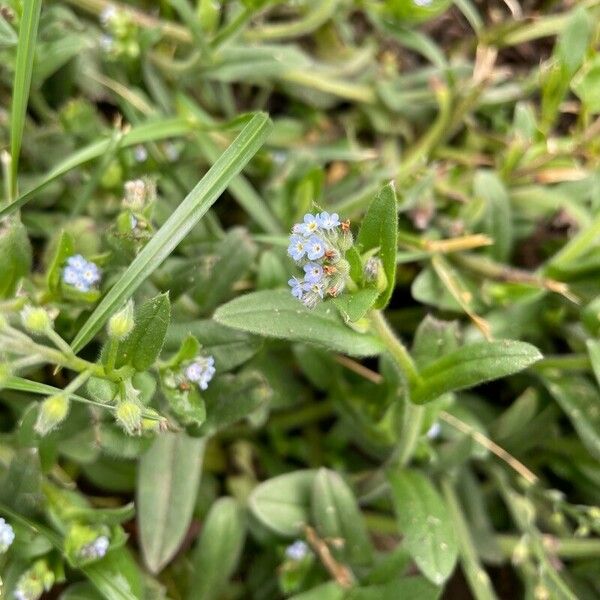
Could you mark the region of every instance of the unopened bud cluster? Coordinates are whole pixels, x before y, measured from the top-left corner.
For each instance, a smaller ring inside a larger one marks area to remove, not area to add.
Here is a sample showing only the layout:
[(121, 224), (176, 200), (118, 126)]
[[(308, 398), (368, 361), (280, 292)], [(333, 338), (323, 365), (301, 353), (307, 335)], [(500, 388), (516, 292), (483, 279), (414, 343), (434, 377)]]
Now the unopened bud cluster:
[(340, 222), (338, 214), (323, 212), (316, 215), (306, 214), (302, 223), (293, 226), (287, 253), (303, 268), (305, 274), (303, 278), (293, 277), (288, 281), (292, 295), (309, 308), (313, 308), (327, 295), (335, 297), (343, 291), (349, 270), (349, 264), (344, 258), (345, 252), (352, 246), (352, 235), (349, 228), (349, 222)]

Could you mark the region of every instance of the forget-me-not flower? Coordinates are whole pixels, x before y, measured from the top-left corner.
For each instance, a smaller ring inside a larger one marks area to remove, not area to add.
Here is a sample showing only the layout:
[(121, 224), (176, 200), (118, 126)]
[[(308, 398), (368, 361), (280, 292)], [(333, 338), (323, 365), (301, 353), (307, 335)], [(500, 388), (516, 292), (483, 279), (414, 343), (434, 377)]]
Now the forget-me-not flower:
[(319, 259), (323, 257), (325, 253), (326, 248), (326, 244), (321, 238), (316, 235), (312, 235), (309, 239), (307, 245), (307, 256), (311, 261)]
[(214, 364), (214, 358), (211, 356), (205, 357), (199, 356), (190, 364), (185, 368), (185, 375), (188, 380), (198, 384), (201, 390), (206, 390), (216, 371)]
[(318, 283), (323, 279), (324, 271), (323, 267), (319, 264), (314, 262), (310, 262), (304, 266), (305, 276), (305, 281), (308, 283)]
[(330, 231), (341, 225), (338, 213), (333, 213), (331, 214), (325, 211), (317, 215), (317, 221), (320, 227), (325, 230)]
[(13, 542), (15, 538), (14, 530), (10, 524), (6, 522), (4, 518), (0, 517), (0, 555), (6, 552)]
[(307, 250), (307, 242), (302, 236), (293, 234), (290, 238), (290, 243), (288, 247), (288, 253), (295, 261), (301, 260), (304, 256)]
[(301, 231), (307, 238), (319, 230), (319, 223), (318, 218), (314, 215), (307, 213), (304, 217), (304, 223), (300, 225)]
[(304, 294), (307, 289), (307, 283), (301, 280), (296, 277), (292, 277), (292, 278), (288, 280), (288, 284), (291, 288), (291, 292), (294, 297), (301, 300)]

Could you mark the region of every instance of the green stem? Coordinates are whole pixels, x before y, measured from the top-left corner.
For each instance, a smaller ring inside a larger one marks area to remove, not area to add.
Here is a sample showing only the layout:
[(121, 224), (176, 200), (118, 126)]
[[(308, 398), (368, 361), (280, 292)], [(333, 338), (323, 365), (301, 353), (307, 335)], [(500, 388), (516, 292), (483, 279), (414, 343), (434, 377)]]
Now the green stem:
[[(406, 379), (409, 390), (421, 382), (421, 378), (414, 362), (407, 349), (394, 333), (381, 311), (372, 311), (371, 318), (371, 324), (373, 329), (385, 346), (388, 352)], [(420, 435), (424, 416), (424, 408), (411, 402), (410, 390), (407, 394), (403, 409), (403, 415), (398, 444), (391, 461), (402, 466), (407, 465), (412, 457)]]
[(109, 376), (113, 373), (116, 362), (118, 350), (119, 342), (115, 338), (111, 337), (108, 344), (106, 364), (105, 368), (106, 372)]
[(397, 337), (395, 333), (387, 321), (382, 311), (374, 310), (371, 314), (371, 324), (373, 330), (384, 344), (389, 353), (405, 376), (410, 387), (420, 382), (421, 379), (416, 366), (406, 347)]
[[(549, 535), (552, 542), (553, 551), (558, 557), (566, 559), (595, 558), (600, 557), (600, 539), (557, 538)], [(502, 552), (508, 557), (512, 556), (515, 548), (520, 541), (522, 537), (507, 535), (497, 535), (496, 540)]]
[(474, 597), (478, 600), (492, 600), (497, 598), (488, 575), (481, 565), (469, 528), (453, 486), (448, 479), (443, 479), (441, 484), (442, 490), (457, 536), (461, 565)]
[(54, 329), (48, 329), (46, 335), (59, 350), (66, 356), (70, 358), (74, 357), (73, 352), (69, 345)]

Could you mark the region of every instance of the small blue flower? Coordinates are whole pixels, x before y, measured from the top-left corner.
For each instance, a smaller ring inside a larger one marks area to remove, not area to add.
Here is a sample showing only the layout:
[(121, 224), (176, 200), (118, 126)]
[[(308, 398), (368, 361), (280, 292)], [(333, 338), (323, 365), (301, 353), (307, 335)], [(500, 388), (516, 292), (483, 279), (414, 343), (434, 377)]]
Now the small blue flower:
[(185, 370), (185, 375), (189, 381), (195, 382), (202, 390), (206, 390), (216, 371), (214, 364), (214, 359), (212, 356), (204, 357), (200, 356), (195, 359), (195, 361), (188, 365)]
[(0, 554), (5, 553), (14, 541), (15, 537), (14, 531), (11, 525), (5, 521), (5, 519), (0, 517)]
[(317, 215), (317, 219), (319, 226), (323, 229), (328, 230), (332, 230), (341, 225), (338, 213), (333, 213), (331, 214), (325, 211)]
[(294, 297), (301, 300), (307, 288), (305, 282), (295, 277), (288, 280), (288, 284), (291, 288), (291, 292)]
[(288, 253), (293, 259), (297, 261), (302, 259), (305, 254), (307, 250), (307, 242), (302, 236), (298, 235), (291, 235), (290, 238), (290, 243), (288, 249)]
[(432, 0), (413, 0), (415, 5), (422, 7), (428, 6), (431, 4)]
[(317, 263), (311, 262), (304, 266), (305, 276), (306, 282), (311, 284), (320, 282), (323, 278), (324, 272), (323, 267)]
[(77, 270), (81, 270), (87, 267), (88, 262), (82, 255), (78, 254), (72, 256), (67, 259), (67, 264)]
[(75, 255), (67, 258), (67, 265), (63, 270), (62, 276), (63, 282), (76, 288), (78, 291), (87, 292), (96, 284), (100, 282), (101, 278), (101, 271), (95, 263), (88, 261), (81, 255)]
[(309, 547), (305, 542), (301, 540), (297, 540), (286, 548), (285, 553), (286, 557), (291, 560), (295, 561), (299, 561), (305, 558), (309, 551)]
[(304, 217), (304, 222), (301, 226), (301, 230), (304, 235), (308, 237), (315, 233), (319, 230), (319, 225), (318, 218), (314, 215), (307, 213)]
[(134, 157), (136, 161), (141, 163), (146, 161), (148, 157), (148, 153), (146, 149), (143, 145), (140, 144), (134, 148)]
[(316, 260), (321, 258), (324, 256), (326, 248), (325, 242), (319, 237), (313, 234), (309, 239), (307, 245), (307, 255), (310, 260)]

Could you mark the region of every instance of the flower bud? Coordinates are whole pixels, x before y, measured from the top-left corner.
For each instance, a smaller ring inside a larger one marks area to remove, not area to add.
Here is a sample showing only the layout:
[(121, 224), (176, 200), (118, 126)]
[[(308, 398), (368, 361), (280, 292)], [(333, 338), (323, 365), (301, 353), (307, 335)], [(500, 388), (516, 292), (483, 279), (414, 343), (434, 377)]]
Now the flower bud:
[(534, 599), (537, 600), (549, 600), (551, 596), (550, 595), (548, 588), (546, 588), (543, 584), (539, 584), (535, 587), (534, 592)]
[(528, 541), (526, 537), (524, 537), (519, 540), (513, 551), (511, 559), (513, 564), (516, 566), (522, 565), (529, 557), (530, 554), (529, 549)]
[(338, 245), (339, 249), (343, 252), (345, 252), (351, 248), (354, 242), (353, 235), (350, 229), (345, 229), (341, 234), (339, 238)]
[(38, 600), (45, 591), (49, 591), (53, 585), (55, 580), (54, 573), (49, 569), (45, 559), (41, 559), (32, 564), (34, 565), (24, 572), (18, 580), (13, 593), (15, 600)]
[(29, 305), (24, 307), (20, 314), (22, 323), (25, 329), (33, 333), (44, 333), (50, 329), (52, 325), (52, 322), (49, 315), (45, 309), (41, 307), (34, 307)]
[(137, 403), (130, 400), (124, 400), (117, 406), (116, 413), (116, 417), (118, 422), (128, 434), (133, 435), (137, 434), (141, 431), (142, 421), (141, 408)]
[(133, 307), (133, 302), (130, 300), (123, 309), (111, 316), (108, 325), (108, 335), (112, 338), (119, 340), (125, 339), (131, 332), (134, 326)]
[(46, 435), (64, 421), (68, 414), (70, 403), (68, 397), (64, 394), (58, 394), (50, 397), (43, 401), (39, 409), (38, 416), (34, 428), (37, 433), (42, 436)]

